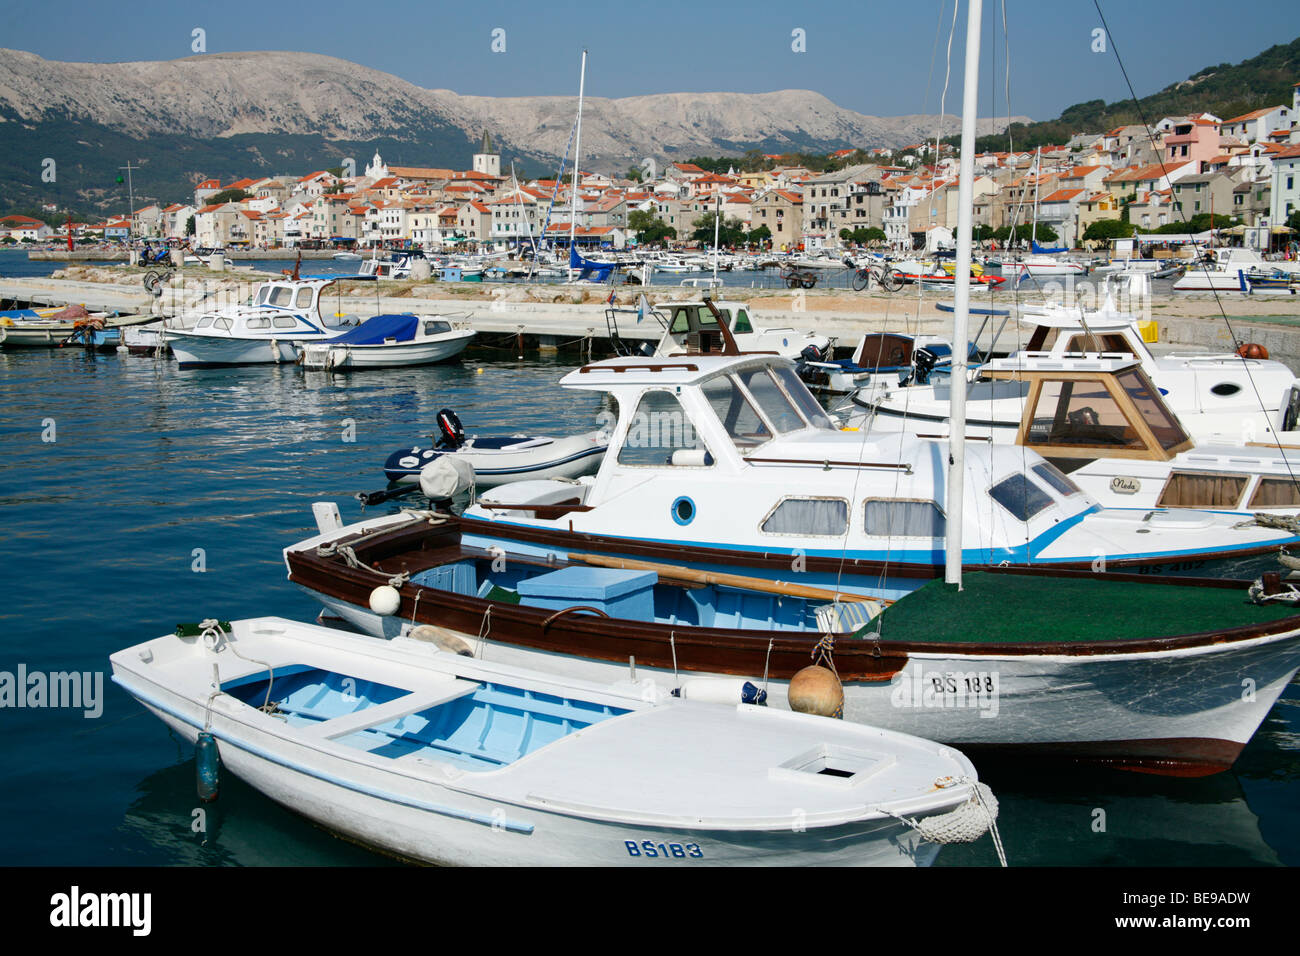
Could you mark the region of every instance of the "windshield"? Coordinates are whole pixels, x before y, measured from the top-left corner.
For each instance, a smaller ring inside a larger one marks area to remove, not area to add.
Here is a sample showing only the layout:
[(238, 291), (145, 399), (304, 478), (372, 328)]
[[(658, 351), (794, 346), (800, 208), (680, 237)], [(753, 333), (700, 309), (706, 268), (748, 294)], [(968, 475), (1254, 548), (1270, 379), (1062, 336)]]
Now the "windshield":
[(773, 435), (753, 406), (730, 377), (720, 376), (705, 383), (702, 390), (725, 430), (737, 448), (743, 451), (754, 448), (770, 439)]
[(785, 433), (805, 428), (805, 422), (772, 376), (763, 368), (740, 371), (737, 377), (753, 397), (765, 417), (779, 433)]

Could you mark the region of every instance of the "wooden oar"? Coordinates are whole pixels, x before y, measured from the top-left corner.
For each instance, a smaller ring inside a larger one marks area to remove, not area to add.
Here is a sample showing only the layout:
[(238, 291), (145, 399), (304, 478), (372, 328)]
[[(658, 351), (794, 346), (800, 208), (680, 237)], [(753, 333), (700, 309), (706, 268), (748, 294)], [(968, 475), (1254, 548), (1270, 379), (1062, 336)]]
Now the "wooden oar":
[(782, 595), (828, 601), (855, 602), (877, 601), (886, 605), (894, 602), (888, 600), (759, 578), (726, 573), (711, 572), (658, 563), (600, 555), (568, 553), (568, 561), (604, 567), (635, 570), (654, 571), (666, 578), (709, 584), (728, 586)]

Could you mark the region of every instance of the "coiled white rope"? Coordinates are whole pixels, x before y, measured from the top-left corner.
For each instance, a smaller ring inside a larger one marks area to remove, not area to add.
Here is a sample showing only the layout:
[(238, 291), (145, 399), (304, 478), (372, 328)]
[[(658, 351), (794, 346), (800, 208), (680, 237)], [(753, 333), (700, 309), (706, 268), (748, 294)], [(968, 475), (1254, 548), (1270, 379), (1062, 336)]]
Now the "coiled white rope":
[(1001, 867), (1008, 867), (1005, 851), (997, 826), (998, 802), (989, 785), (963, 776), (955, 782), (972, 784), (972, 798), (950, 812), (930, 816), (919, 820), (905, 817), (883, 808), (871, 808), (893, 818), (912, 828), (926, 840), (940, 844), (973, 843), (986, 833), (990, 833)]

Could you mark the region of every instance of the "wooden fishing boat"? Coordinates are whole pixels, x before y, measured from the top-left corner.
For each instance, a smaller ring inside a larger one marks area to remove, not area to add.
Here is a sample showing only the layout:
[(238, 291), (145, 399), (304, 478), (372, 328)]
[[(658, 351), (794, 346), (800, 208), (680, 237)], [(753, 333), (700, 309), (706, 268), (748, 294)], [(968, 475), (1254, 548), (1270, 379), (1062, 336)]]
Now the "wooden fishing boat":
[(199, 743), (200, 772), (215, 774), (214, 746), (224, 767), (277, 802), (342, 836), (404, 859), (451, 865), (534, 866), (929, 865), (940, 846), (923, 838), (959, 829), (966, 841), (988, 828), (995, 805), (967, 759), (950, 748), (880, 729), (748, 705), (726, 707), (675, 697), (651, 675), (626, 671), (608, 685), (565, 679), (459, 655), (429, 627), (389, 642), (364, 641), (337, 631), (273, 617), (223, 624), (214, 620), (112, 654), (113, 680), (184, 739)]
[[(663, 548), (650, 562), (622, 543), (550, 534), (426, 512), (408, 512), (341, 527), (323, 517), (327, 530), (284, 551), (290, 578), (350, 624), (376, 637), (394, 637), (409, 623), (431, 623), (460, 634), (476, 655), (585, 679), (609, 680), (630, 661), (655, 671), (723, 699), (739, 700), (744, 681), (773, 683), (772, 704), (783, 704), (785, 684), (807, 665), (824, 633), (838, 633), (833, 662), (845, 688), (844, 718), (923, 736), (966, 749), (999, 748), (1167, 774), (1197, 776), (1229, 768), (1300, 665), (1300, 614), (1291, 602), (1252, 602), (1245, 582), (1054, 571), (1041, 568), (994, 568), (967, 574), (961, 599), (939, 579), (893, 603), (861, 599), (870, 577), (846, 572), (841, 590), (804, 584), (796, 572), (780, 583), (735, 573), (740, 569), (688, 567)], [(395, 584), (397, 603), (380, 614), (371, 606), (374, 590)]]

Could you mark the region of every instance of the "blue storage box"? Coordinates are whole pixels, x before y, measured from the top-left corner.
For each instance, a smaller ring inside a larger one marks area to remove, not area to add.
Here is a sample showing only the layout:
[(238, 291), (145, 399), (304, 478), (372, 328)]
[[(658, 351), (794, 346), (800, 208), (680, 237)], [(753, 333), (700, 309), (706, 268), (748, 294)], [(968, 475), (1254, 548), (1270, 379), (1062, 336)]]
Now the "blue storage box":
[(560, 610), (581, 605), (599, 608), (611, 617), (644, 621), (654, 621), (653, 589), (659, 579), (657, 573), (646, 571), (571, 566), (519, 581), (518, 589), (522, 605)]
[(415, 584), (467, 596), (476, 594), (477, 578), (474, 563), (470, 561), (462, 561), (452, 564), (433, 567), (413, 575), (410, 580)]

